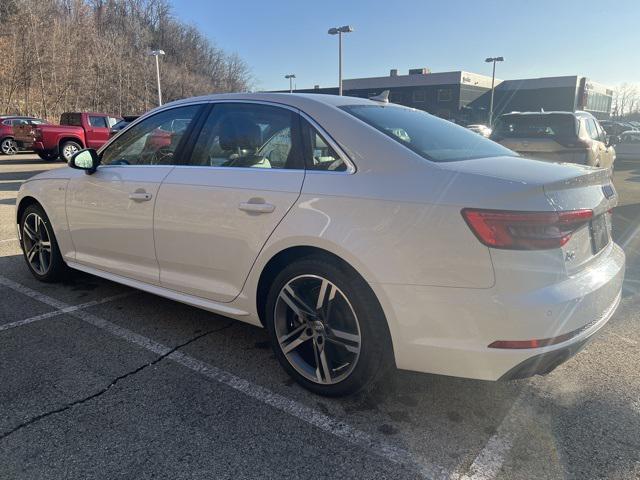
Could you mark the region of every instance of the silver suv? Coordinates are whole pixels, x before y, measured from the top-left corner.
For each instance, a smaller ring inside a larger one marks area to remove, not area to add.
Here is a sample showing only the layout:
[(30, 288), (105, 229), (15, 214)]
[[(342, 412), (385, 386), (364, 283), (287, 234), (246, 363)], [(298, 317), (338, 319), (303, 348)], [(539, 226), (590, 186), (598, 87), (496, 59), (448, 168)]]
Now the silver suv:
[(615, 157), (615, 150), (608, 140), (605, 132), (595, 117), (587, 112), (578, 111), (576, 112), (515, 112), (501, 115), (497, 120), (492, 134), (491, 139), (525, 156), (548, 161), (576, 163), (607, 168), (612, 168)]

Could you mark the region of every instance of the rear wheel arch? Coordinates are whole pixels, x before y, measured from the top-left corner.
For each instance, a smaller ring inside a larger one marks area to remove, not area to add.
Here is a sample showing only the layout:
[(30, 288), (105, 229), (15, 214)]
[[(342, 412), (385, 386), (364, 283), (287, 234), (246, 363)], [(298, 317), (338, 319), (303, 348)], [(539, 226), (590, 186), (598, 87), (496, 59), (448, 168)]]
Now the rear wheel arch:
[(85, 148), (83, 141), (79, 138), (75, 137), (63, 137), (61, 138), (60, 138), (57, 145), (58, 145), (58, 149), (59, 153), (61, 148), (63, 144), (67, 142), (73, 142), (78, 144), (81, 148)]
[(388, 341), (389, 352), (393, 355), (393, 349), (389, 324), (379, 299), (362, 274), (348, 262), (341, 257), (327, 250), (313, 246), (306, 246), (300, 245), (286, 248), (273, 255), (263, 268), (259, 278), (256, 290), (256, 305), (258, 316), (262, 325), (266, 327), (265, 320), (265, 312), (268, 292), (272, 282), (285, 266), (297, 261), (310, 258), (321, 258), (335, 265), (361, 283), (368, 292), (375, 303), (375, 307), (385, 320), (386, 330), (385, 335)]

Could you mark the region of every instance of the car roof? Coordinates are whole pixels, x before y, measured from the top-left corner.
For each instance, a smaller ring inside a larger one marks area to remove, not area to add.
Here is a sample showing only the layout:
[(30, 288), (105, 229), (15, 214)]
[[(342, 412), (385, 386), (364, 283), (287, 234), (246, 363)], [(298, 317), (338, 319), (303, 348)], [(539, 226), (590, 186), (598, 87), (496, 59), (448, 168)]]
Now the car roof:
[(357, 97), (332, 95), (326, 94), (275, 93), (259, 92), (257, 93), (238, 93), (216, 94), (184, 99), (165, 104), (164, 106), (202, 101), (233, 100), (245, 101), (250, 100), (278, 103), (296, 108), (302, 108), (309, 105), (310, 103), (321, 104), (338, 107), (346, 105), (379, 105), (382, 103)]

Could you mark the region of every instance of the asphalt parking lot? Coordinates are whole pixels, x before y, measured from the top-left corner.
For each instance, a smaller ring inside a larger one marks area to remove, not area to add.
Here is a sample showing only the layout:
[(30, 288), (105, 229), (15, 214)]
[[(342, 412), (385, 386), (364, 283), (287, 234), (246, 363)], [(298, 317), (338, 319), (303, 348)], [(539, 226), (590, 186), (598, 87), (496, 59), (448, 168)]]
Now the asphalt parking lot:
[(310, 394), (292, 382), (272, 356), (265, 331), (78, 272), (65, 284), (47, 285), (36, 282), (24, 264), (16, 237), (14, 218), (15, 197), (21, 182), (39, 171), (61, 167), (63, 163), (46, 163), (31, 155), (0, 156), (0, 479), (111, 478), (409, 478), (495, 479), (556, 478), (581, 479), (599, 478), (640, 479), (640, 161), (618, 161), (614, 180), (621, 202), (614, 214), (614, 236), (628, 254), (623, 304), (601, 334), (574, 358), (546, 376), (503, 384), (394, 371), (372, 392), (345, 399), (327, 399)]

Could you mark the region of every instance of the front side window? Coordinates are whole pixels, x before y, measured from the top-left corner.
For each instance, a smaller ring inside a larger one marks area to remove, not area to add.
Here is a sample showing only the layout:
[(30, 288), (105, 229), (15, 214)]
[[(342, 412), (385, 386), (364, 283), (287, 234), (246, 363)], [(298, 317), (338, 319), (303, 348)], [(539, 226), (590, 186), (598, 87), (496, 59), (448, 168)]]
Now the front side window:
[(514, 152), (467, 129), (419, 110), (396, 106), (358, 105), (341, 107), (346, 111), (359, 119), (372, 126), (426, 159), (437, 162), (455, 161), (494, 156), (518, 156)]
[(171, 165), (177, 163), (174, 155), (187, 130), (188, 125), (192, 122), (202, 105), (191, 105), (163, 111), (143, 120), (122, 134), (102, 152), (101, 163), (105, 165)]
[(301, 152), (298, 115), (289, 110), (269, 105), (242, 103), (221, 103), (214, 106), (201, 131), (189, 163), (198, 166), (281, 169), (303, 168), (303, 158)]
[(101, 116), (89, 116), (89, 125), (95, 128), (107, 128), (107, 125), (106, 118)]

